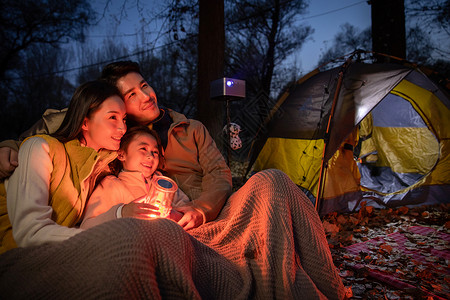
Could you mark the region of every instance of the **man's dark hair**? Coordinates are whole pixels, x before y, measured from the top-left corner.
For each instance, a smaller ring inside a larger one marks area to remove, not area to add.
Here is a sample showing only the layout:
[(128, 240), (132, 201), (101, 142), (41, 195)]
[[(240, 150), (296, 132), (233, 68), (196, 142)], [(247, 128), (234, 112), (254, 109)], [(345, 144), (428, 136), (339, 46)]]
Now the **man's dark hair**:
[(117, 61), (119, 62), (114, 62), (107, 65), (103, 68), (102, 73), (100, 79), (104, 80), (113, 85), (116, 86), (118, 80), (122, 77), (130, 73), (134, 72), (139, 74), (142, 76), (139, 65), (138, 63), (131, 61)]

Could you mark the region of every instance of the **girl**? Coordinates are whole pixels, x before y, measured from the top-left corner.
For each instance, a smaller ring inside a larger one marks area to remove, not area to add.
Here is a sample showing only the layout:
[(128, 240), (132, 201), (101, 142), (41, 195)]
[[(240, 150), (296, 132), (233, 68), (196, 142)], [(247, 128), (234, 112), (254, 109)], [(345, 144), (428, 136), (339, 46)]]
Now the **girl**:
[[(138, 126), (129, 130), (122, 138), (118, 155), (114, 169), (120, 170), (117, 177), (113, 175), (107, 176), (96, 188), (88, 202), (81, 228), (89, 228), (104, 222), (118, 218), (125, 217), (132, 217), (144, 219), (149, 219), (155, 214), (155, 207), (146, 205), (142, 202), (149, 193), (151, 186), (153, 175), (163, 175), (156, 169), (162, 169), (164, 164), (163, 149), (159, 138), (156, 132), (144, 126)], [(172, 206), (176, 207), (189, 201), (189, 199), (179, 188), (175, 193)], [(177, 217), (172, 214), (171, 218), (175, 219)]]
[(52, 135), (40, 135), (27, 139), (19, 149), (19, 165), (9, 180), (6, 192), (7, 213), (0, 216), (0, 237), (2, 241), (0, 253), (17, 246), (21, 247), (65, 240), (81, 232), (76, 226), (81, 220), (87, 199), (93, 190), (96, 180), (109, 170), (108, 164), (116, 158), (121, 138), (126, 130), (125, 120), (126, 110), (124, 102), (117, 88), (101, 81), (93, 81), (84, 84), (77, 88), (72, 98), (66, 115), (59, 129)]

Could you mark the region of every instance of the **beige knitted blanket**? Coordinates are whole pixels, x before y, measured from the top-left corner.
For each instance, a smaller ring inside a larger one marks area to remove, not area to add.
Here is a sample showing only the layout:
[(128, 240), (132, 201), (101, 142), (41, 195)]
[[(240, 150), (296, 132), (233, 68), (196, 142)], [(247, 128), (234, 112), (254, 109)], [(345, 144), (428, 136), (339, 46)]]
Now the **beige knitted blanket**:
[(238, 192), (232, 195), (216, 221), (208, 223), (196, 229), (186, 232), (173, 221), (162, 219), (147, 221), (132, 219), (121, 219), (112, 221), (90, 229), (64, 242), (34, 247), (13, 249), (0, 256), (0, 298), (7, 299), (212, 299), (344, 299), (344, 289), (331, 257), (321, 222), (311, 203), (283, 172), (272, 170), (256, 173)]

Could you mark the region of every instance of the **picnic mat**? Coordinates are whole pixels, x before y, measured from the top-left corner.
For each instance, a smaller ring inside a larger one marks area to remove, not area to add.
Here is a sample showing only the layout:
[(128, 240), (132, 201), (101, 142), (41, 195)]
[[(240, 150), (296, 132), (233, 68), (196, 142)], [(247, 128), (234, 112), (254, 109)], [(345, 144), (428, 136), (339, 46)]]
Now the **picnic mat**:
[[(355, 244), (345, 247), (346, 251), (354, 256), (354, 263), (348, 266), (360, 272), (367, 272), (368, 276), (402, 290), (406, 290), (417, 295), (430, 296), (434, 299), (450, 299), (450, 269), (448, 268), (450, 261), (450, 235), (430, 227), (418, 226), (411, 226), (402, 231), (397, 232), (381, 237), (374, 238), (367, 241)], [(427, 284), (422, 284), (428, 280), (435, 283)], [(415, 280), (411, 280), (411, 274), (415, 276)], [(407, 272), (410, 277), (405, 276)]]

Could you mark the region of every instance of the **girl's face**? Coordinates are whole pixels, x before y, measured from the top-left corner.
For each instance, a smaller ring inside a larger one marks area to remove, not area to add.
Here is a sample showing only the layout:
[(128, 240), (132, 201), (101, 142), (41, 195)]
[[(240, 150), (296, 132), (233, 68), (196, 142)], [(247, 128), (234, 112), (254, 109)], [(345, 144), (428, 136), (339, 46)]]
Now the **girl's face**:
[(158, 166), (159, 162), (159, 156), (160, 154), (158, 148), (157, 140), (151, 135), (143, 133), (145, 134), (137, 134), (129, 144), (127, 149), (125, 150), (120, 149), (118, 152), (118, 159), (122, 162), (124, 170), (129, 171), (138, 171), (142, 173), (146, 178), (150, 178), (156, 170)]
[(125, 118), (126, 114), (126, 110), (124, 102), (120, 97), (115, 95), (108, 98), (102, 103), (97, 111), (93, 113), (90, 119), (86, 117), (83, 123), (82, 128), (83, 135), (87, 146), (92, 148), (97, 151), (100, 149), (114, 150), (118, 150), (120, 146), (120, 141), (126, 130)]

